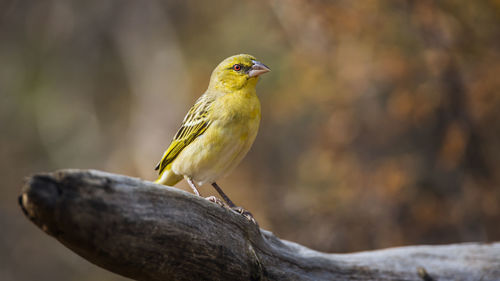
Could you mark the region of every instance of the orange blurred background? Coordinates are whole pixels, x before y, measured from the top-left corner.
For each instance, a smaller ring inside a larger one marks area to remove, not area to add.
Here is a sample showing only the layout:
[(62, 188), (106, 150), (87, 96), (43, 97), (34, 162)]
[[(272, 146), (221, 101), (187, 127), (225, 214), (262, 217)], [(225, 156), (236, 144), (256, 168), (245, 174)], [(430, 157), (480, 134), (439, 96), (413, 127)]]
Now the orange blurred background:
[[(262, 105), (261, 129), (252, 150), (238, 168), (219, 183), (233, 200), (253, 213), (263, 228), (273, 231), (278, 236), (324, 252), (347, 252), (416, 244), (433, 244), (500, 240), (500, 4), (498, 0), (476, 1), (298, 1), (157, 1), (27, 1), (5, 0), (0, 2), (0, 166), (2, 173), (0, 204), (0, 280), (127, 280), (86, 262), (30, 223), (16, 205), (24, 177), (34, 173), (66, 168), (97, 169), (152, 180), (156, 177), (154, 167), (176, 131), (189, 107), (206, 88), (211, 71), (223, 58), (240, 53), (250, 53), (272, 68), (272, 72), (263, 76), (257, 89)], [(204, 196), (215, 194), (209, 185), (200, 189)], [(183, 182), (178, 188), (190, 190)]]

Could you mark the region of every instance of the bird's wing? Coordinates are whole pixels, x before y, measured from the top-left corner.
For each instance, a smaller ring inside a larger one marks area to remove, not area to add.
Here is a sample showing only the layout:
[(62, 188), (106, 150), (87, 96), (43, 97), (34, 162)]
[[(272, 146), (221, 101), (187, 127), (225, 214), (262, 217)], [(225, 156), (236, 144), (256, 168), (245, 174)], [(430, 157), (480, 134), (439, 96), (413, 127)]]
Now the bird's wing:
[(185, 117), (180, 128), (177, 132), (169, 147), (165, 152), (161, 160), (155, 168), (155, 170), (159, 170), (160, 175), (166, 167), (177, 157), (179, 153), (199, 136), (203, 134), (209, 126), (210, 122), (208, 119), (208, 111), (214, 99), (210, 96), (203, 94), (196, 102)]

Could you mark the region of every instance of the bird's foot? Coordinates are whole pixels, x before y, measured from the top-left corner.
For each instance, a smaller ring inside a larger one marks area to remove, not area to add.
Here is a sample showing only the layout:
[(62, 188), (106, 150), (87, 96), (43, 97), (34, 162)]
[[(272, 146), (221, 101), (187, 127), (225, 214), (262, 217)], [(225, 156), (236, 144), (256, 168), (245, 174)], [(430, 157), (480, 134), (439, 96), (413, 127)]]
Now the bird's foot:
[(248, 211), (241, 207), (231, 207), (225, 202), (214, 196), (210, 196), (205, 198), (207, 200), (220, 206), (231, 210), (241, 215), (247, 219), (248, 220), (257, 225), (258, 225), (255, 219), (252, 214)]
[(239, 214), (240, 214), (248, 220), (255, 224), (256, 225), (258, 225), (255, 219), (252, 214), (248, 211), (241, 207), (235, 206), (237, 207), (231, 207), (230, 209), (234, 211)]
[(228, 208), (230, 207), (224, 202), (218, 198), (214, 196), (208, 196), (210, 197), (206, 197), (205, 199), (220, 206)]

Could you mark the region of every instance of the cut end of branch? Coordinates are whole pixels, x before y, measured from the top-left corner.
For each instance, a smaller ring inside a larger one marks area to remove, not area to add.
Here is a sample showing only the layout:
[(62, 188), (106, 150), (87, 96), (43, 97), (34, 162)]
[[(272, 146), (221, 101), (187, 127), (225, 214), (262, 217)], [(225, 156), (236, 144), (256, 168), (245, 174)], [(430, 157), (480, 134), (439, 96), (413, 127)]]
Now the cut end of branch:
[(19, 204), (24, 214), (34, 223), (49, 235), (56, 236), (58, 232), (57, 228), (57, 224), (53, 223), (53, 219), (49, 220), (46, 220), (47, 217), (54, 218), (56, 209), (56, 204), (59, 199), (60, 191), (58, 184), (55, 182), (53, 177), (49, 174), (40, 174), (29, 178), (24, 186), (21, 194), (18, 198)]

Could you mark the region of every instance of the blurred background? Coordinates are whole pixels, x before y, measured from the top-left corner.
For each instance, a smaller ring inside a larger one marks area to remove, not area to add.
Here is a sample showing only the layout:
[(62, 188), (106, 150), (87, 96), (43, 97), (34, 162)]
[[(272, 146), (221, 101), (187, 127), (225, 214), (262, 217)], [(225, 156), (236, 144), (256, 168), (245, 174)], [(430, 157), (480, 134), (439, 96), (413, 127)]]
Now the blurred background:
[[(30, 223), (16, 205), (24, 177), (34, 173), (66, 168), (91, 168), (152, 180), (156, 177), (154, 168), (190, 106), (207, 87), (211, 71), (223, 58), (240, 53), (250, 53), (272, 68), (272, 72), (263, 76), (257, 88), (262, 104), (261, 129), (252, 150), (235, 171), (219, 183), (232, 199), (252, 212), (262, 227), (284, 238), (324, 252), (349, 252), (415, 244), (433, 244), (500, 240), (500, 1), (428, 1), (299, 1), (169, 1), (74, 1), (62, 0), (30, 1), (0, 0), (0, 165), (2, 173), (0, 203), (0, 280), (127, 280), (93, 265), (74, 254)], [(204, 196), (214, 194), (210, 185), (200, 189)], [(189, 190), (183, 182), (178, 188)]]

